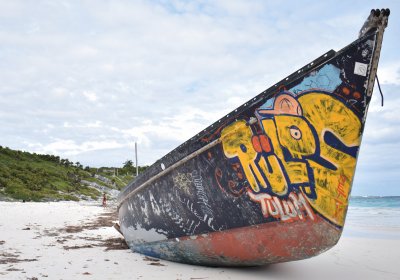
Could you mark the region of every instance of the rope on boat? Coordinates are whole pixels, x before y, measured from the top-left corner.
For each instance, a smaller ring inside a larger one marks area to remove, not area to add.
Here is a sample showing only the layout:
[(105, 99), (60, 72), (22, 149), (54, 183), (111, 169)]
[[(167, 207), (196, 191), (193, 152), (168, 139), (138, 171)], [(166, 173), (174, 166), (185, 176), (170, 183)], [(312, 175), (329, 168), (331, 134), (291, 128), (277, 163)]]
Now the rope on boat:
[(381, 99), (381, 105), (383, 108), (384, 104), (384, 98), (383, 93), (381, 89), (378, 77), (378, 75), (376, 75), (376, 79), (379, 91), (380, 91)]

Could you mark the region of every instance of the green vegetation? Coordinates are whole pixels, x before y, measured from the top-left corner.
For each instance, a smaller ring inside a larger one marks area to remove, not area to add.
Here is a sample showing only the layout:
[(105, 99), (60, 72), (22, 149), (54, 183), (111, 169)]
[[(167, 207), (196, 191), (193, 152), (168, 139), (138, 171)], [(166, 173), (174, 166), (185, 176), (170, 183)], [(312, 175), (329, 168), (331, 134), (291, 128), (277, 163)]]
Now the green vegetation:
[[(78, 162), (74, 163), (66, 159), (62, 159), (58, 156), (32, 153), (12, 150), (6, 147), (0, 146), (0, 197), (8, 197), (13, 199), (31, 201), (65, 200), (98, 199), (101, 193), (96, 186), (119, 190), (126, 186), (133, 179), (134, 169), (131, 161), (127, 161), (122, 168), (110, 168), (106, 167), (98, 168), (84, 167)], [(139, 167), (142, 172), (146, 167)], [(91, 182), (95, 186), (89, 186)]]
[[(124, 164), (122, 170), (121, 168), (122, 173), (127, 174), (136, 174), (136, 168), (133, 164), (132, 160), (127, 160)], [(138, 166), (138, 173), (142, 173), (144, 170), (148, 168), (148, 166)]]

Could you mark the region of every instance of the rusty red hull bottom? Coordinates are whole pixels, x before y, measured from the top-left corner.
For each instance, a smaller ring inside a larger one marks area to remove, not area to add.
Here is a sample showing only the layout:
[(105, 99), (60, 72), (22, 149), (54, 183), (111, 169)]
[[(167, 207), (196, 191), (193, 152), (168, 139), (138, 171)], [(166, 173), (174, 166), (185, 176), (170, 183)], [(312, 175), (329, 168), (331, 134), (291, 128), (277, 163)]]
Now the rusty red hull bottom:
[(300, 220), (289, 223), (276, 222), (233, 229), (194, 236), (166, 240), (148, 243), (136, 244), (127, 241), (133, 251), (163, 259), (179, 262), (212, 266), (253, 266), (304, 259), (317, 255), (329, 249), (337, 243), (342, 231), (318, 216), (313, 220)]

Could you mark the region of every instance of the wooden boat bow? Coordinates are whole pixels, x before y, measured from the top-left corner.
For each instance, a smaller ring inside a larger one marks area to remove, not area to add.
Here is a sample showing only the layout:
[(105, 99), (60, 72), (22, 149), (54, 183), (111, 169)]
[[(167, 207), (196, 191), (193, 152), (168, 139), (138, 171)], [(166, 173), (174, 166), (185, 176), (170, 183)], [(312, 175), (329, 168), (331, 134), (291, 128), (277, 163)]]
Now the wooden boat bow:
[(359, 38), (338, 52), (329, 51), (238, 107), (157, 161), (135, 179), (120, 193), (118, 201), (120, 229), (132, 250), (154, 257), (193, 264), (239, 266), (258, 265), (303, 259), (317, 255), (337, 244), (343, 229), (362, 135), (375, 80), (384, 32), (388, 22), (389, 9), (373, 10), (359, 33)]

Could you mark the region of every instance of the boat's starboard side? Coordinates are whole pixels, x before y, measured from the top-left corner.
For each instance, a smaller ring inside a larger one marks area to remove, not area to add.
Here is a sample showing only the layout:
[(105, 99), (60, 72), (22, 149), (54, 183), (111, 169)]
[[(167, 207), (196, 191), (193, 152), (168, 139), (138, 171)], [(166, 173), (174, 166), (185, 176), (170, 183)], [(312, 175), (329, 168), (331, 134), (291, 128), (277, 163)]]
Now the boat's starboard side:
[(375, 26), (367, 26), (361, 37), (337, 53), (330, 51), (235, 110), (154, 164), (122, 192), (119, 199), (119, 217), (122, 231), (130, 247), (135, 251), (176, 261), (213, 265), (254, 265), (293, 260), (310, 257), (326, 250), (337, 243), (343, 228), (363, 130), (377, 67), (384, 29), (387, 23), (387, 13), (374, 14)]

